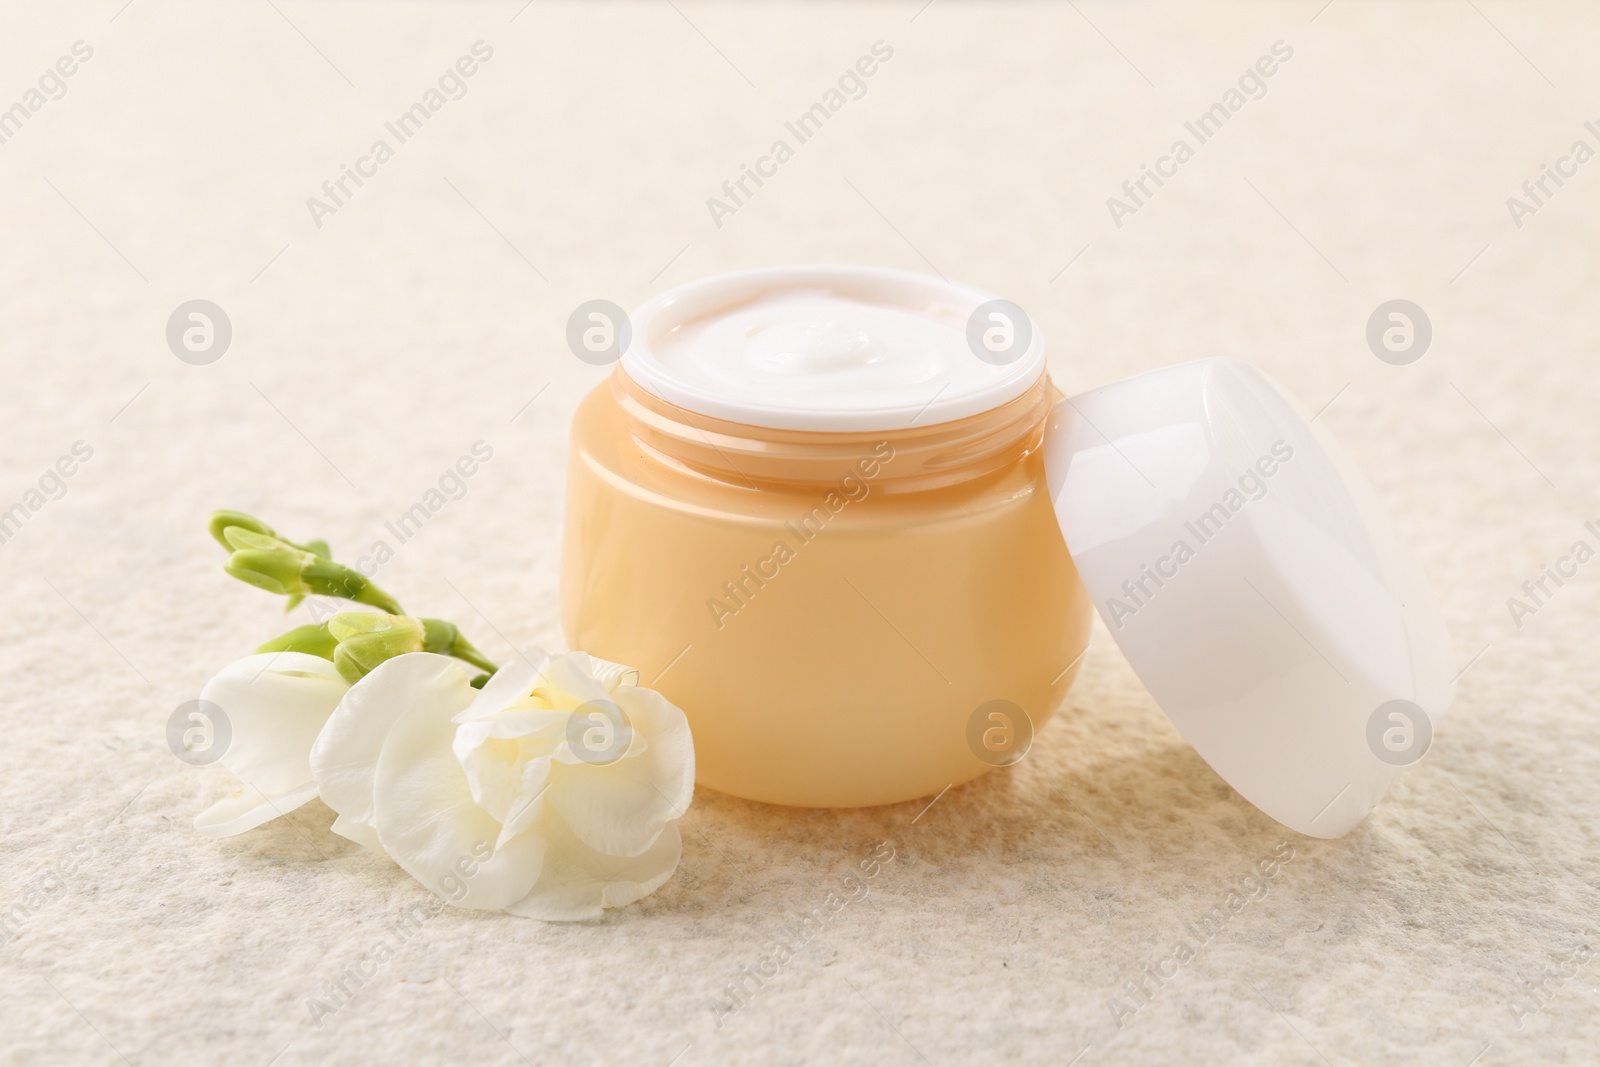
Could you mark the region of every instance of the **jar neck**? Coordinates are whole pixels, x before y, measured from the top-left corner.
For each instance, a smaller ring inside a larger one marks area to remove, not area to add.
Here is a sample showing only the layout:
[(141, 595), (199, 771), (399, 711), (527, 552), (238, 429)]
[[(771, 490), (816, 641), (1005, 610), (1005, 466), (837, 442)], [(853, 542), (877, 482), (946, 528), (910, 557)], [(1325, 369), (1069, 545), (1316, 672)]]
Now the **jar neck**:
[(618, 366), (608, 383), (630, 435), (641, 448), (660, 462), (694, 475), (757, 490), (777, 488), (819, 489), (838, 485), (852, 475), (885, 492), (923, 491), (958, 484), (988, 475), (1013, 463), (1039, 447), (1049, 409), (1061, 396), (1044, 373), (1024, 394), (993, 409), (963, 419), (921, 427), (872, 432), (825, 432), (773, 429), (726, 421), (688, 411), (648, 392)]

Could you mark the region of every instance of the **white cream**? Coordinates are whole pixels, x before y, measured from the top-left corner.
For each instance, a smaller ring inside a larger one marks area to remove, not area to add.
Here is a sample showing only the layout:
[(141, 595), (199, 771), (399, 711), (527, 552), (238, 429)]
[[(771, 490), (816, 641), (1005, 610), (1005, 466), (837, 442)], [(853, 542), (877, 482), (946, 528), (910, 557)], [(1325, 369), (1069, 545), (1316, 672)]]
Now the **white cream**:
[(827, 431), (876, 431), (934, 424), (977, 414), (1021, 395), (1044, 371), (1043, 346), (1037, 335), (1019, 358), (1003, 366), (978, 357), (967, 341), (968, 319), (989, 295), (923, 275), (858, 267), (797, 267), (748, 272), (704, 280), (660, 294), (634, 313), (632, 341), (621, 362), (625, 371), (647, 390), (693, 412), (761, 427)]

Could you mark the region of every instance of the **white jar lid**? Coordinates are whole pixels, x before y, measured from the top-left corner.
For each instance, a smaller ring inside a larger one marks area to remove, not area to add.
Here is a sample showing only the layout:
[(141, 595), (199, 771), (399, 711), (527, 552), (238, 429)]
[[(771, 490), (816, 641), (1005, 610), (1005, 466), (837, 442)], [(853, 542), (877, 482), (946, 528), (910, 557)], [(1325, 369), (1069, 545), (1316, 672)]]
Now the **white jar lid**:
[(1345, 834), (1369, 812), (1403, 768), (1422, 756), (1454, 695), (1451, 640), (1432, 594), (1356, 467), (1270, 378), (1239, 360), (1211, 359), (1153, 371), (1061, 402), (1052, 412), (1044, 446), (1050, 495), (1077, 570), (1118, 645), (1159, 705), (1211, 767), (1255, 806), (1297, 832), (1326, 839)]
[(656, 294), (633, 312), (621, 366), (628, 376), (653, 395), (690, 412), (762, 428), (830, 432), (891, 431), (952, 421), (989, 411), (1023, 395), (1045, 372), (1044, 340), (1021, 309), (984, 291), (924, 274), (864, 266), (802, 265), (748, 270), (700, 279)]

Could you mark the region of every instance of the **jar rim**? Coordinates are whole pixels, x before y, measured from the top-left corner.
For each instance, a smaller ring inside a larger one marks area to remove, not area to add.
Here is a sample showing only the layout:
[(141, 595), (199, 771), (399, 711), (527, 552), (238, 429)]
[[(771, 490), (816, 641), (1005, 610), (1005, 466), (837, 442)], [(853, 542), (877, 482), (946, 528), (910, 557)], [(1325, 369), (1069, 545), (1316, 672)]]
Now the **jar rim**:
[(877, 457), (883, 473), (874, 475), (875, 484), (888, 493), (924, 491), (962, 483), (989, 475), (1040, 449), (1049, 411), (1062, 395), (1045, 375), (1012, 400), (967, 418), (898, 430), (839, 432), (823, 432), (752, 426), (698, 414), (658, 398), (618, 366), (609, 380), (609, 389), (633, 443), (656, 460), (691, 475), (757, 491), (811, 489), (836, 483), (864, 460)]
[(1028, 339), (1022, 353), (1002, 363), (983, 360), (991, 369), (980, 382), (953, 391), (945, 383), (914, 403), (853, 401), (834, 395), (828, 402), (806, 407), (783, 395), (760, 401), (730, 397), (680, 375), (657, 354), (654, 345), (672, 326), (782, 290), (841, 290), (892, 306), (915, 307), (918, 302), (944, 301), (965, 319), (998, 298), (980, 289), (938, 277), (909, 271), (860, 265), (814, 264), (755, 268), (706, 277), (665, 290), (643, 302), (630, 317), (630, 335), (620, 363), (631, 379), (654, 396), (688, 412), (741, 424), (775, 429), (832, 432), (884, 432), (959, 420), (1000, 407), (1028, 392), (1045, 374), (1044, 337), (1033, 322), (1027, 322)]

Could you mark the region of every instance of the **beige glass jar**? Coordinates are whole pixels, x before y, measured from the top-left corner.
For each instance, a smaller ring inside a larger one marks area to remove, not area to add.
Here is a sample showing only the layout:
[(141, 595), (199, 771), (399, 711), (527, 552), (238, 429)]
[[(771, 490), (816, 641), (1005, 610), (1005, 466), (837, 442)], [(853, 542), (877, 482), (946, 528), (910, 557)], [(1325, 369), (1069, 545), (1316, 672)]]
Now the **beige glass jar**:
[[(698, 784), (741, 797), (785, 805), (852, 808), (925, 797), (1016, 759), (1063, 700), (1086, 649), (1091, 612), (1047, 495), (1040, 445), (1047, 414), (1058, 397), (1045, 372), (1040, 338), (1004, 367), (958, 352), (943, 331), (954, 330), (965, 347), (967, 318), (988, 306), (988, 294), (921, 275), (855, 267), (795, 267), (752, 271), (694, 282), (653, 299), (635, 314), (623, 363), (581, 403), (572, 424), (562, 568), (562, 617), (571, 647), (639, 668), (642, 680), (684, 709), (694, 733)], [(802, 321), (813, 305), (826, 311), (812, 324)], [(746, 352), (747, 336), (766, 346)]]

